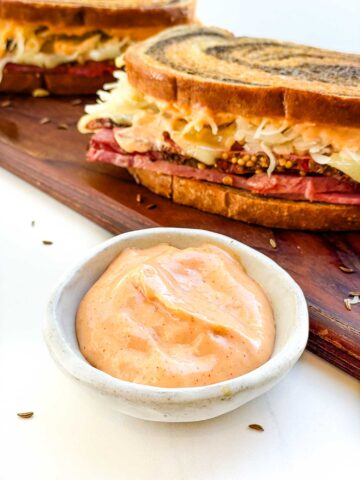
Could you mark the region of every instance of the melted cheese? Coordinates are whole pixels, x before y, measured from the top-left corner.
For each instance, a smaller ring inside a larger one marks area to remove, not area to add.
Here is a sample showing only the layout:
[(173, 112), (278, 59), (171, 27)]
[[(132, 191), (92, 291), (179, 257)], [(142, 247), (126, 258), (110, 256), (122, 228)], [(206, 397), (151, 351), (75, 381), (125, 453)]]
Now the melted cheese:
[(75, 61), (79, 63), (83, 63), (90, 60), (99, 61), (114, 59), (123, 53), (125, 47), (129, 44), (129, 40), (119, 35), (117, 30), (100, 31), (94, 28), (78, 27), (43, 26), (28, 24), (22, 24), (12, 21), (0, 20), (0, 82), (3, 69), (7, 63), (26, 64), (47, 68), (53, 68), (61, 64)]
[(337, 150), (341, 150), (345, 148), (355, 150), (360, 148), (360, 128), (338, 127), (333, 127), (325, 125), (305, 124), (298, 124), (293, 126), (293, 129), (299, 133), (307, 141), (312, 142), (312, 141), (326, 145), (332, 145)]
[(187, 156), (195, 158), (201, 162), (208, 165), (213, 165), (218, 157), (219, 159), (223, 153), (230, 150), (234, 142), (235, 124), (233, 124), (228, 127), (218, 128), (216, 134), (214, 134), (210, 126), (205, 126), (199, 131), (191, 131), (184, 132), (174, 131), (171, 137)]
[(248, 118), (227, 114), (214, 114), (202, 106), (196, 106), (191, 109), (157, 100), (143, 94), (131, 86), (124, 72), (115, 72), (117, 81), (104, 87), (99, 93), (98, 104), (86, 106), (86, 115), (79, 121), (79, 130), (84, 133), (89, 132), (88, 125), (91, 120), (107, 117), (117, 124), (129, 126), (115, 136), (118, 143), (126, 152), (147, 151), (151, 149), (160, 150), (165, 147), (163, 136), (165, 131), (181, 149), (183, 153), (207, 165), (213, 165), (222, 154), (230, 152), (235, 142), (240, 142), (244, 149), (250, 153), (264, 152), (270, 157), (269, 175), (276, 166), (276, 155), (301, 154), (309, 153), (315, 162), (329, 165), (347, 174), (360, 183), (360, 129), (314, 125), (309, 123), (293, 124), (284, 119)]

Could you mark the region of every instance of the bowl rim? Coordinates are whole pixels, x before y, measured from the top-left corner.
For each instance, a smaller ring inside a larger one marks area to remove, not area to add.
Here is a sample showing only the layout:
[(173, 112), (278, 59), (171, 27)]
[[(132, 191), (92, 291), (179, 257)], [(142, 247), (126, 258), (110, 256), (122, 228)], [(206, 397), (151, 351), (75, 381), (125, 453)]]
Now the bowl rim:
[[(222, 396), (229, 398), (241, 391), (250, 390), (277, 381), (294, 365), (305, 349), (309, 333), (309, 318), (307, 304), (302, 290), (292, 277), (281, 267), (276, 262), (257, 250), (228, 236), (202, 229), (167, 227), (159, 227), (132, 231), (120, 234), (109, 239), (90, 249), (84, 257), (62, 276), (51, 296), (48, 305), (43, 330), (44, 338), (50, 353), (56, 363), (64, 372), (90, 387), (109, 394), (143, 402), (151, 400), (161, 403), (184, 403), (215, 398)], [(93, 367), (84, 357), (80, 357), (66, 341), (57, 318), (57, 308), (59, 301), (66, 286), (83, 267), (104, 251), (123, 241), (159, 234), (181, 234), (185, 236), (206, 236), (208, 241), (226, 244), (230, 249), (234, 244), (245, 253), (255, 257), (268, 267), (277, 270), (287, 281), (290, 288), (296, 299), (298, 322), (292, 330), (288, 340), (278, 353), (258, 368), (240, 376), (210, 385), (191, 387), (170, 388), (150, 386), (121, 380)]]

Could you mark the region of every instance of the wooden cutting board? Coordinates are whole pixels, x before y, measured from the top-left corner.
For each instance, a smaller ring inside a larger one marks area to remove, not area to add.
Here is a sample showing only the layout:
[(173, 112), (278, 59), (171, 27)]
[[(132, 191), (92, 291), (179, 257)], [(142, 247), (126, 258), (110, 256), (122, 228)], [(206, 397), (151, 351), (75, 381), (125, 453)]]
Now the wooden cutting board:
[[(345, 308), (344, 299), (352, 292), (360, 290), (360, 233), (335, 233), (313, 234), (302, 232), (274, 230), (249, 225), (173, 204), (169, 200), (159, 197), (136, 185), (126, 172), (117, 168), (87, 164), (84, 160), (88, 137), (77, 134), (76, 123), (83, 110), (82, 105), (74, 105), (70, 99), (12, 97), (8, 103), (8, 97), (0, 97), (0, 165), (64, 203), (115, 234), (130, 230), (158, 226), (193, 227), (207, 229), (228, 235), (255, 248), (272, 258), (288, 271), (304, 290), (308, 302), (311, 320), (308, 349), (319, 355), (355, 377), (360, 378), (360, 304), (353, 306), (351, 312)], [(338, 266), (345, 266), (354, 269), (352, 274), (342, 272)], [(277, 247), (273, 249), (269, 239), (275, 239)], [(137, 194), (141, 194), (143, 201), (139, 204), (136, 199)], [(40, 124), (45, 119), (50, 119), (49, 123)], [(152, 209), (146, 208), (152, 204), (157, 206)]]

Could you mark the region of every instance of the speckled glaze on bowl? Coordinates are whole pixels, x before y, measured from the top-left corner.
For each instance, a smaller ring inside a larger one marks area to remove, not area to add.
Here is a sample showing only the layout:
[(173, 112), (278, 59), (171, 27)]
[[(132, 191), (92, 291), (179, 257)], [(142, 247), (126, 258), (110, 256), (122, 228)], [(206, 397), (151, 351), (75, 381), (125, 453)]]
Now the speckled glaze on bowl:
[[(44, 330), (45, 339), (50, 352), (57, 365), (69, 376), (88, 391), (93, 393), (101, 400), (104, 407), (109, 406), (125, 414), (147, 420), (169, 422), (184, 422), (205, 420), (230, 412), (265, 392), (277, 383), (292, 367), (300, 357), (306, 345), (309, 327), (307, 305), (301, 289), (283, 269), (270, 259), (257, 251), (226, 236), (202, 230), (167, 228), (154, 228), (122, 234), (107, 241), (97, 247), (71, 271), (61, 281), (51, 299), (49, 305)], [(171, 389), (140, 385), (117, 379), (91, 366), (80, 353), (75, 331), (75, 319), (78, 306), (84, 295), (111, 262), (124, 248), (131, 247), (146, 248), (161, 243), (168, 243), (181, 248), (200, 245), (205, 242), (210, 242), (231, 251), (240, 258), (249, 275), (261, 285), (272, 302), (276, 325), (276, 339), (274, 351), (271, 358), (264, 365), (242, 376), (216, 384), (202, 387)]]

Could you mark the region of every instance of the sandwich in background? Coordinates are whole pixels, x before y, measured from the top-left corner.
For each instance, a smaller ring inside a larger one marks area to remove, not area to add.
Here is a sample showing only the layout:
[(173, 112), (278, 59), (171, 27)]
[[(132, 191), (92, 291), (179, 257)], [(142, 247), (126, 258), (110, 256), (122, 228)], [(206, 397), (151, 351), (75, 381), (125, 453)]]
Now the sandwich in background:
[(355, 230), (360, 228), (360, 57), (279, 41), (244, 37), (238, 38), (223, 30), (196, 26), (172, 28), (146, 41), (130, 47), (125, 55), (126, 72), (116, 72), (117, 82), (102, 91), (97, 105), (88, 106), (78, 126), (82, 132), (94, 132), (87, 156), (89, 162), (103, 162), (127, 168), (137, 181), (156, 193), (170, 198), (175, 202), (243, 221), (272, 227), (317, 230)]
[(54, 94), (86, 94), (95, 93), (104, 83), (112, 80), (112, 74), (115, 68), (114, 61), (132, 42), (144, 39), (170, 26), (189, 23), (194, 19), (195, 7), (195, 0), (0, 0), (0, 92), (30, 93), (37, 89), (42, 88)]

